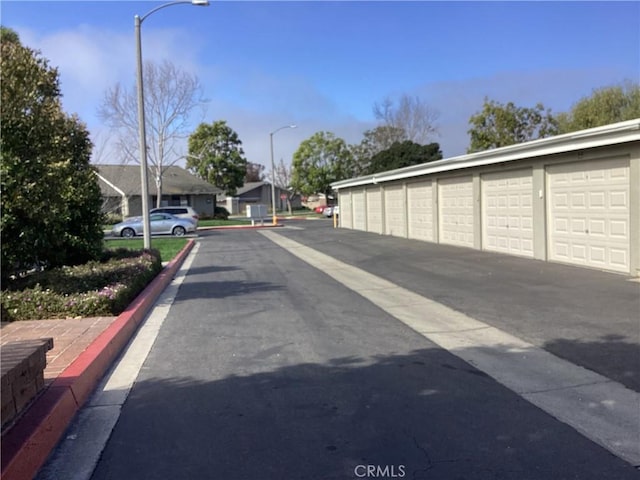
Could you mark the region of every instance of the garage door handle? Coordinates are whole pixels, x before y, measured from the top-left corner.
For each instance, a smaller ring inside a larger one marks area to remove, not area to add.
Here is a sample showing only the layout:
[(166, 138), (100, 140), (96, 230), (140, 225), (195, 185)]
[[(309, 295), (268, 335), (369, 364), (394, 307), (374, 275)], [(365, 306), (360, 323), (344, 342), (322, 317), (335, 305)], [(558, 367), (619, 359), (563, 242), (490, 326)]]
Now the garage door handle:
[(588, 234), (589, 232), (588, 228), (587, 230), (586, 228), (585, 233)]

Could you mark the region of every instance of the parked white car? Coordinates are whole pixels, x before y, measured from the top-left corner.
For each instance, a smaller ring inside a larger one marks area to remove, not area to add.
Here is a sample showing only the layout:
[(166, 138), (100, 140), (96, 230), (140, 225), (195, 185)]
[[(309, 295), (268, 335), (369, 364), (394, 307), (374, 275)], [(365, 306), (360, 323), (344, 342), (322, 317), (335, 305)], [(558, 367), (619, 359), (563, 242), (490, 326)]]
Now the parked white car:
[(150, 210), (150, 214), (157, 213), (166, 213), (174, 216), (180, 218), (186, 219), (191, 221), (197, 226), (198, 224), (199, 216), (195, 210), (191, 207), (187, 206), (168, 206), (164, 207), (154, 208)]
[[(191, 220), (176, 217), (166, 213), (154, 213), (150, 215), (150, 226), (151, 234), (169, 234), (175, 236), (182, 236), (196, 231), (196, 226)], [(112, 236), (118, 236), (127, 238), (131, 238), (138, 235), (142, 235), (144, 230), (142, 217), (133, 217), (113, 226), (112, 232)]]

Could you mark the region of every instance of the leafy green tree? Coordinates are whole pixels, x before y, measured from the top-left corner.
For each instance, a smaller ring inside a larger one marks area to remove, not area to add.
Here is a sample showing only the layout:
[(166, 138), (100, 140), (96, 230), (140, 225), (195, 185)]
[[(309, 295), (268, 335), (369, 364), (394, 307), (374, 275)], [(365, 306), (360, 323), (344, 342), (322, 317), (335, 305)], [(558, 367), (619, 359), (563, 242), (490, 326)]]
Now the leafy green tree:
[(401, 142), (396, 142), (389, 148), (378, 153), (372, 157), (366, 173), (372, 174), (438, 160), (443, 158), (442, 152), (438, 143), (431, 143), (427, 145), (420, 145), (408, 140)]
[(471, 128), (468, 132), (470, 136), (470, 145), (467, 150), (468, 153), (476, 152), (510, 145), (555, 135), (558, 131), (557, 122), (549, 110), (539, 103), (534, 108), (518, 107), (510, 101), (507, 105), (485, 98), (482, 110), (471, 117), (469, 121)]
[(17, 34), (3, 27), (0, 32), (1, 55), (0, 86), (1, 103), (0, 140), (0, 186), (2, 193), (2, 205), (0, 223), (3, 243), (1, 253), (3, 280), (31, 268), (77, 264), (98, 257), (102, 250), (102, 234), (101, 197), (94, 169), (90, 166), (91, 143), (85, 126), (74, 116), (68, 116), (62, 111), (57, 71), (37, 52), (22, 45)]
[(337, 137), (331, 132), (318, 132), (302, 142), (293, 156), (291, 186), (295, 191), (303, 195), (308, 196), (322, 192), (328, 196), (331, 190), (330, 183), (352, 177), (354, 168), (352, 152), (344, 140)]
[(201, 123), (189, 138), (188, 144), (189, 152), (186, 165), (189, 170), (204, 180), (222, 189), (229, 195), (234, 195), (239, 187), (243, 186), (248, 163), (244, 156), (242, 144), (237, 133), (227, 125), (225, 121), (219, 120), (211, 124)]
[(574, 104), (568, 113), (562, 113), (557, 116), (560, 133), (566, 133), (584, 129), (596, 127), (618, 122), (640, 118), (640, 84), (627, 81), (620, 85), (605, 87), (593, 90), (591, 96), (582, 98)]

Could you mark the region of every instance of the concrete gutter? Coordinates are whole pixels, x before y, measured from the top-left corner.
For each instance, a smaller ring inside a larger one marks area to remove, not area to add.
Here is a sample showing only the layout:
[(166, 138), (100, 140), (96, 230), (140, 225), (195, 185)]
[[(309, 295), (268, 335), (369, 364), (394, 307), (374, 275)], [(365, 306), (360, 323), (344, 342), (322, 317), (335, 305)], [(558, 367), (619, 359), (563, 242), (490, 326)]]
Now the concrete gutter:
[(12, 428), (3, 434), (1, 446), (1, 479), (6, 480), (21, 480), (33, 478), (37, 472), (41, 468), (78, 411), (89, 397), (98, 382), (120, 353), (151, 309), (162, 292), (171, 281), (194, 245), (195, 240), (190, 240), (178, 254), (114, 321), (88, 348), (58, 376), (50, 386), (30, 407)]

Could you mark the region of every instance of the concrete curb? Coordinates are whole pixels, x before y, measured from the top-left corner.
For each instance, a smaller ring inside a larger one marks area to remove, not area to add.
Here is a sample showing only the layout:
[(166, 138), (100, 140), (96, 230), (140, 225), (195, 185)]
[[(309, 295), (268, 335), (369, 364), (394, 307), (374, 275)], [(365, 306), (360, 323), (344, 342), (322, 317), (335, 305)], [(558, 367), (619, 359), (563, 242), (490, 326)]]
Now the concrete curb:
[(197, 228), (197, 231), (223, 230), (236, 230), (253, 229), (257, 229), (274, 228), (283, 227), (283, 225), (281, 224), (274, 225), (270, 224), (266, 225), (242, 225), (222, 226), (200, 227)]
[(127, 343), (158, 298), (161, 293), (171, 281), (194, 245), (195, 240), (190, 240), (178, 254), (160, 273), (89, 347), (57, 377), (51, 385), (31, 406), (13, 427), (2, 436), (1, 453), (1, 470), (0, 479), (5, 480), (31, 480), (44, 463), (77, 412), (89, 397), (98, 382)]

